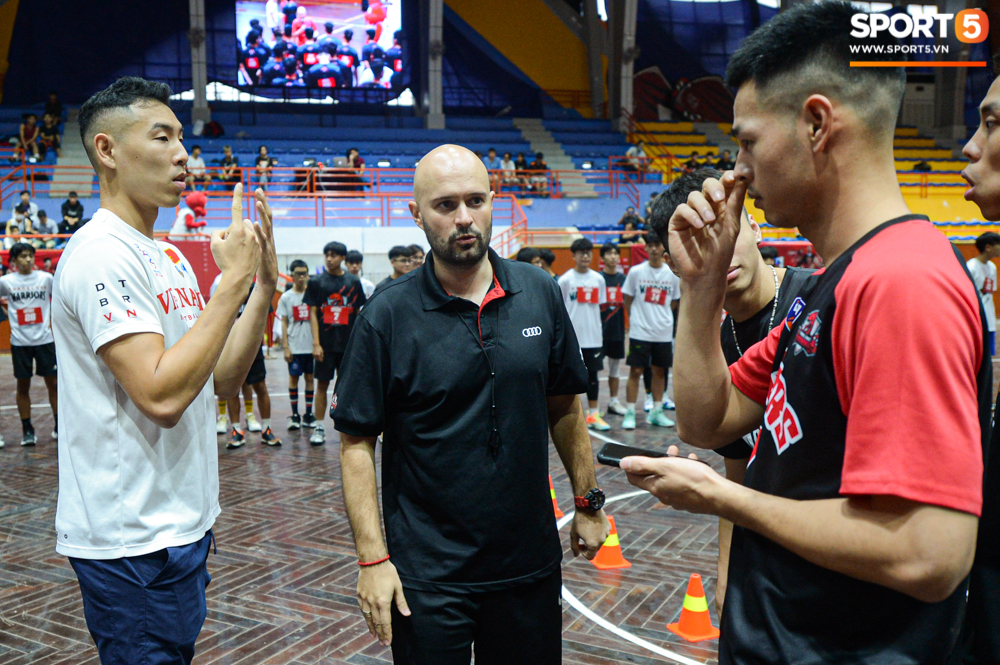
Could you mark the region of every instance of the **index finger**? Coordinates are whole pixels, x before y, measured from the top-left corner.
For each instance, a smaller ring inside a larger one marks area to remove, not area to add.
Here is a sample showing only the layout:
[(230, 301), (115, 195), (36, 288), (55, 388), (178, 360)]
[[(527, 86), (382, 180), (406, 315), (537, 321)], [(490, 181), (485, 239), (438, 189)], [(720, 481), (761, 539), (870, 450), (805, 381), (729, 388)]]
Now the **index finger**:
[(232, 212), (232, 225), (241, 226), (243, 221), (243, 213), (242, 202), (243, 188), (242, 183), (237, 183), (233, 189)]

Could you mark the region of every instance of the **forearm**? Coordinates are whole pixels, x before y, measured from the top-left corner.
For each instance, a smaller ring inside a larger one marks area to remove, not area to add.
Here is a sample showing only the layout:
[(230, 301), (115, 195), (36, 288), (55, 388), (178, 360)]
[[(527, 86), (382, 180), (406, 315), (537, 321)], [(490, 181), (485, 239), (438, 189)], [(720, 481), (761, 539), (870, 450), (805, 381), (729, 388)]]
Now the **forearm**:
[(281, 324), (281, 336), (284, 350), (290, 350), (289, 342), (288, 337), (288, 324), (286, 318), (283, 318)]
[(261, 345), (270, 304), (275, 288), (262, 286), (259, 281), (253, 290), (243, 312), (232, 327), (221, 353), (215, 365), (215, 389), (217, 395), (229, 398), (234, 397), (245, 379)]
[(341, 433), (340, 438), (341, 443), (340, 458), (342, 474), (342, 485), (345, 504), (355, 541), (357, 554), (361, 562), (375, 561), (386, 557), (387, 549), (382, 534), (377, 495), (376, 469), (374, 459), (375, 437), (357, 437)]
[(310, 306), (310, 325), (313, 348), (320, 347), (320, 332), (317, 311), (317, 307), (313, 306)]
[[(720, 516), (719, 524), (718, 547), (719, 551), (716, 602), (718, 611), (721, 615), (728, 582), (728, 573), (733, 527), (732, 522)], [(725, 458), (726, 477), (731, 481), (742, 484), (745, 478), (746, 470), (746, 460)]]
[(597, 486), (594, 468), (593, 452), (580, 401), (576, 395), (549, 398), (549, 411), (548, 418), (553, 442), (572, 484), (575, 496), (583, 496), (591, 489)]

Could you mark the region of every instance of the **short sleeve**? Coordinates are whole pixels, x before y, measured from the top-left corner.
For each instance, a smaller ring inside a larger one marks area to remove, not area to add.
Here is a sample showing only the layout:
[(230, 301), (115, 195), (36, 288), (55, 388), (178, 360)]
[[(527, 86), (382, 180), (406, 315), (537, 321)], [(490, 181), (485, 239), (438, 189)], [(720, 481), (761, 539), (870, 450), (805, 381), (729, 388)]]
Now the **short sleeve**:
[(0, 276), (0, 297), (6, 297), (10, 295), (10, 290), (8, 285), (7, 280)]
[(289, 315), (288, 306), (289, 299), (284, 296), (280, 297), (276, 311), (276, 316), (279, 318), (284, 318)]
[(759, 404), (765, 404), (770, 385), (771, 375), (778, 344), (784, 325), (778, 325), (765, 338), (748, 349), (741, 358), (729, 367), (733, 385), (742, 393)]
[(836, 289), (837, 306), (832, 325), (834, 368), (841, 408), (848, 418), (840, 492), (846, 495), (889, 495), (978, 515), (982, 506), (983, 453), (979, 415), (977, 375), (984, 351), (980, 305), (973, 286), (948, 246), (936, 257), (899, 247), (901, 260), (886, 260), (886, 253), (859, 252)]
[[(161, 306), (156, 296), (151, 290), (147, 274), (138, 257), (130, 251), (118, 240), (109, 238), (98, 246), (81, 245), (69, 256), (60, 276), (60, 294), (68, 309), (77, 317), (95, 352), (104, 345), (128, 334), (143, 333), (163, 334), (159, 313)], [(101, 261), (88, 261), (87, 256), (101, 255)]]
[(548, 366), (548, 382), (546, 388), (546, 396), (577, 394), (586, 393), (588, 385), (588, 375), (576, 334), (565, 306), (560, 300), (553, 299), (553, 329)]
[(360, 317), (354, 327), (345, 349), (332, 402), (334, 426), (337, 431), (350, 435), (362, 437), (375, 437), (384, 431), (385, 408), (391, 369), (390, 356), (382, 337), (366, 317)]
[(304, 297), (303, 298), (303, 303), (310, 306), (319, 306), (323, 303), (319, 302), (318, 285), (314, 279), (310, 279), (307, 285)]
[(622, 293), (631, 297), (635, 297), (635, 282), (637, 278), (634, 278), (635, 270), (630, 270), (626, 277), (625, 281), (622, 287)]

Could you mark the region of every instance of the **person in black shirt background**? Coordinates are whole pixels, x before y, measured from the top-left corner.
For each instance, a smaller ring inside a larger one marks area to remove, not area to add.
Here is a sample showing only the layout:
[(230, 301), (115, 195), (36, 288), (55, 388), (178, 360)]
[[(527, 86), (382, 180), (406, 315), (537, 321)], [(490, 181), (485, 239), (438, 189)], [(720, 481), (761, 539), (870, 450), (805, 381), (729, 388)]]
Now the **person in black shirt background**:
[(252, 30), (248, 37), (248, 44), (247, 48), (244, 52), (240, 64), (240, 70), (243, 74), (250, 85), (255, 85), (260, 83), (262, 79), (263, 67), (270, 57), (270, 50), (261, 43), (260, 33)]
[[(744, 207), (724, 304), (726, 316), (721, 327), (721, 344), (727, 363), (732, 364), (739, 360), (744, 351), (766, 337), (773, 327), (782, 323), (806, 279), (814, 271), (795, 268), (774, 268), (766, 264), (758, 246), (762, 241), (759, 227)], [(676, 178), (668, 189), (654, 202), (649, 221), (655, 231), (666, 235), (670, 219), (679, 204), (686, 203), (691, 192), (700, 192), (706, 178), (721, 178), (722, 173), (712, 168), (701, 168)], [(727, 479), (742, 484), (757, 435), (756, 431), (714, 451), (724, 457)], [(716, 607), (721, 617), (727, 583), (732, 525), (728, 520), (720, 519), (718, 573), (716, 588)]]
[(322, 51), (317, 54), (318, 64), (314, 65), (307, 70), (304, 75), (305, 84), (309, 87), (332, 88), (343, 88), (346, 84), (344, 71), (339, 62), (331, 59), (330, 52)]
[(320, 47), (330, 53), (331, 56), (336, 56), (336, 50), (338, 46), (338, 43), (333, 33), (335, 25), (331, 22), (326, 22), (324, 25), (325, 34), (317, 38), (317, 42)]
[(355, 85), (357, 78), (357, 69), (360, 63), (358, 53), (349, 45), (353, 38), (353, 31), (349, 29), (344, 31), (343, 36), (343, 40), (336, 50), (336, 56), (345, 69), (345, 76), (348, 80), (348, 85), (352, 86)]
[(305, 71), (310, 67), (319, 63), (318, 55), (323, 49), (318, 45), (314, 39), (314, 31), (310, 26), (304, 29), (304, 35), (305, 39), (302, 45), (299, 47), (297, 55), (300, 67)]
[[(425, 265), (378, 290), (363, 310), (348, 345), (334, 400), (334, 425), (340, 433), (343, 493), (359, 557), (358, 602), (371, 634), (392, 648), (395, 664), (468, 665), (474, 641), (476, 664), (523, 663), (554, 665), (561, 663), (561, 550), (547, 483), (549, 432), (570, 477), (578, 505), (569, 534), (573, 553), (594, 557), (610, 531), (594, 472), (593, 454), (577, 393), (586, 391), (587, 375), (577, 340), (556, 283), (531, 265), (502, 259), (490, 247), (493, 199), (485, 166), (467, 148), (445, 145), (430, 152), (417, 166), (410, 211), (431, 246)], [(382, 491), (386, 539), (381, 536), (374, 445), (382, 433)]]
[(601, 312), (603, 328), (603, 352), (609, 361), (608, 380), (610, 399), (608, 406), (608, 413), (622, 415), (626, 414), (626, 407), (618, 400), (620, 363), (625, 357), (625, 314), (622, 288), (626, 278), (625, 274), (619, 271), (620, 252), (616, 243), (609, 240), (602, 245), (600, 252), (604, 267), (601, 273), (605, 281), (607, 294), (606, 303), (601, 306)]
[(70, 190), (67, 201), (63, 202), (61, 208), (62, 220), (59, 224), (59, 234), (72, 234), (82, 226), (85, 220), (83, 220), (84, 208), (81, 202), (79, 201), (77, 192)]
[[(366, 30), (367, 39), (362, 48), (361, 55), (361, 60), (365, 62), (369, 62), (374, 58), (385, 58), (384, 52), (379, 44), (375, 40), (376, 29), (370, 28)], [(376, 55), (377, 53), (381, 55)]]
[(280, 9), (285, 18), (285, 26), (290, 30), (295, 19), (296, 19), (298, 7), (297, 3), (293, 0), (282, 0), (283, 3)]
[(400, 87), (402, 80), (402, 74), (403, 66), (401, 46), (400, 41), (402, 32), (398, 30), (393, 33), (393, 45), (385, 52), (385, 64), (394, 72), (392, 76), (391, 83), (392, 87)]
[(284, 27), (282, 39), (276, 43), (272, 51), (272, 55), (275, 61), (280, 63), (285, 58), (289, 56), (297, 59), (298, 47), (292, 39), (292, 29), (290, 24)]
[(327, 389), (339, 370), (350, 334), (353, 329), (360, 309), (366, 301), (360, 278), (342, 269), (342, 264), (347, 254), (347, 246), (338, 242), (330, 242), (324, 248), (325, 271), (309, 280), (303, 302), (309, 306), (313, 344), (315, 389), (315, 413), (317, 417), (310, 443), (315, 446), (325, 443), (324, 417), (327, 403)]

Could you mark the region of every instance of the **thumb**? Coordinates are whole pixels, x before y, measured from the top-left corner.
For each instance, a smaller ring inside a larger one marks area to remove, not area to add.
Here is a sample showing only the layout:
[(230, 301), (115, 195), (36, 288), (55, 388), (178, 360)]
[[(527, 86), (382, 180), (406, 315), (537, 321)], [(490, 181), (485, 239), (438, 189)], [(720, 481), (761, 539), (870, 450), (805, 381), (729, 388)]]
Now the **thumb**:
[(625, 471), (630, 475), (643, 476), (654, 473), (651, 469), (650, 463), (652, 459), (647, 457), (639, 456), (630, 456), (622, 459), (620, 463), (620, 468)]
[(410, 616), (411, 612), (406, 601), (401, 584), (397, 583), (394, 594), (395, 600), (400, 613), (404, 616)]

